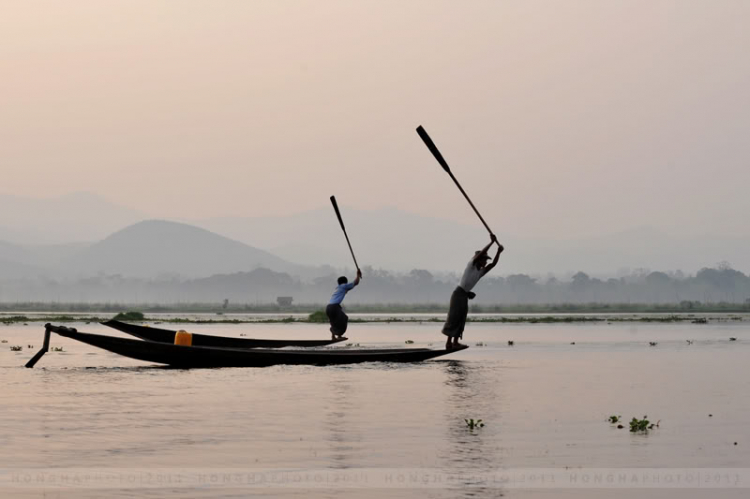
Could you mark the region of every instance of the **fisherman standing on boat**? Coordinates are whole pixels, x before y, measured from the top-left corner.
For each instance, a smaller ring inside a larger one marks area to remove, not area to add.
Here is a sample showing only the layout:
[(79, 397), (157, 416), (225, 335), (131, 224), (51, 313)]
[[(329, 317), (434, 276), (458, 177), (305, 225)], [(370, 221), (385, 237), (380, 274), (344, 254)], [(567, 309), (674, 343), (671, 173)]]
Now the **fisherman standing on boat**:
[[(468, 300), (477, 296), (471, 291), (481, 278), (495, 267), (504, 248), (497, 240), (495, 235), (491, 233), (491, 242), (480, 251), (476, 251), (474, 257), (469, 261), (459, 284), (453, 292), (451, 296), (448, 316), (441, 333), (447, 336), (446, 349), (452, 349), (461, 346), (458, 341), (462, 337), (468, 312)], [(488, 266), (487, 262), (490, 258), (487, 253), (493, 243), (497, 243), (498, 249), (493, 261)]]
[(352, 283), (348, 283), (348, 278), (344, 276), (338, 277), (338, 284), (326, 308), (326, 314), (329, 319), (331, 325), (330, 330), (332, 334), (332, 339), (340, 338), (346, 331), (348, 324), (348, 317), (342, 308), (341, 304), (345, 297), (346, 293), (358, 285), (362, 277), (361, 270), (358, 269), (356, 278)]

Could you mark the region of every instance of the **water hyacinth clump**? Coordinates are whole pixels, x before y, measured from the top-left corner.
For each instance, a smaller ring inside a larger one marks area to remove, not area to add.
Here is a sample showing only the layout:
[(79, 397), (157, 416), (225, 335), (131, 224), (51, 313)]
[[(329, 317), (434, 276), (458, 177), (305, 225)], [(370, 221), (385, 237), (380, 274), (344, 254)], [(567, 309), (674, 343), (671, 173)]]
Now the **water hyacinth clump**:
[(645, 414), (642, 419), (635, 418), (634, 416), (630, 422), (630, 432), (635, 433), (648, 433), (648, 431), (659, 427), (660, 420), (655, 423), (651, 423)]
[(476, 428), (480, 428), (484, 427), (484, 424), (481, 418), (476, 420), (472, 418), (470, 419), (465, 419), (465, 422), (467, 426), (470, 430), (474, 430)]
[(328, 318), (324, 310), (318, 310), (308, 315), (308, 321), (314, 323), (323, 323), (328, 322)]
[(138, 311), (129, 311), (125, 312), (120, 312), (112, 319), (120, 321), (144, 321), (145, 317), (143, 313)]

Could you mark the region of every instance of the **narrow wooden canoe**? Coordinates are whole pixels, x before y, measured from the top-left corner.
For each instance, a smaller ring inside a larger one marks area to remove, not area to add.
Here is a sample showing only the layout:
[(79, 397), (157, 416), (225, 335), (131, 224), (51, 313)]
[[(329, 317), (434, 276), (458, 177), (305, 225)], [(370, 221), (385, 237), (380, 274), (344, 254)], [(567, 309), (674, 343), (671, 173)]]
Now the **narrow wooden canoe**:
[(437, 350), (421, 348), (391, 349), (331, 349), (309, 350), (245, 349), (197, 346), (186, 346), (146, 341), (79, 332), (76, 329), (46, 324), (44, 348), (25, 366), (32, 367), (39, 360), (49, 346), (49, 336), (51, 332), (127, 357), (139, 360), (181, 368), (252, 367), (263, 367), (283, 364), (298, 365), (326, 365), (349, 364), (368, 362), (419, 362), (448, 354), (468, 347), (451, 350)]
[[(348, 339), (344, 337), (335, 339), (319, 340), (268, 339), (233, 338), (198, 334), (192, 333), (192, 346), (201, 346), (244, 349), (249, 348), (267, 348), (300, 347), (313, 347), (331, 345)], [(102, 324), (144, 340), (162, 343), (174, 343), (176, 331), (126, 323), (115, 320), (110, 320), (102, 323)]]

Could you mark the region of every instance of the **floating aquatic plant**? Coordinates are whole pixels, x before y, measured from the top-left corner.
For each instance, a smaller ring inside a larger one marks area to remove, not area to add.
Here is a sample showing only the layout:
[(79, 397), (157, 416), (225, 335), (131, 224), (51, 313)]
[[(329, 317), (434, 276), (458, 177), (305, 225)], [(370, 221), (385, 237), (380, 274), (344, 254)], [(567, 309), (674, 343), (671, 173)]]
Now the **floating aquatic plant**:
[(474, 345), (478, 347), (482, 347), (486, 346), (486, 344), (482, 342), (479, 342)]
[(405, 344), (412, 344), (415, 342), (412, 340), (407, 340), (406, 339)]
[(650, 341), (649, 344), (649, 345), (653, 347), (653, 346), (657, 346), (657, 344), (659, 343), (655, 342)]
[(15, 345), (17, 346), (10, 346), (10, 350), (13, 351), (22, 351), (23, 347), (19, 345)]
[(323, 323), (328, 322), (328, 318), (324, 310), (318, 310), (308, 315), (308, 321), (310, 322), (319, 323)]
[(630, 424), (630, 432), (637, 433), (648, 433), (648, 431), (659, 427), (660, 420), (655, 423), (651, 423), (645, 414), (642, 419), (640, 419), (633, 417), (629, 424)]
[(618, 415), (613, 415), (609, 416), (608, 420), (611, 424), (615, 424), (620, 422), (622, 416)]
[(64, 352), (63, 347), (51, 347), (51, 349), (50, 350), (54, 352)]
[(476, 428), (480, 428), (484, 427), (484, 424), (481, 418), (476, 420), (472, 418), (470, 419), (465, 419), (466, 424), (467, 426), (470, 430), (474, 430)]
[(730, 337), (729, 340), (731, 341), (735, 341), (738, 339), (735, 337)]
[(141, 321), (145, 320), (144, 313), (137, 311), (129, 311), (125, 312), (120, 312), (112, 319), (122, 321)]

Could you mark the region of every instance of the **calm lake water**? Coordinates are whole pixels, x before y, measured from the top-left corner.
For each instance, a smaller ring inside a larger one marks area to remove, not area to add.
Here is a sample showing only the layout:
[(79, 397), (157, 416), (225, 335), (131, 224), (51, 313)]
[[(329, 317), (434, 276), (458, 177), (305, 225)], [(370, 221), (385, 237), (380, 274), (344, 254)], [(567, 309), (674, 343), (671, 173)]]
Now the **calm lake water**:
[[(34, 370), (21, 367), (42, 344), (43, 326), (38, 323), (0, 327), (0, 375), (0, 498), (190, 497), (197, 498), (282, 497), (328, 498), (373, 497), (567, 497), (750, 497), (750, 375), (750, 326), (747, 321), (705, 324), (469, 324), (464, 339), (471, 349), (421, 364), (364, 364), (356, 366), (181, 370), (162, 369), (53, 335), (51, 345), (65, 350), (46, 354)], [(440, 324), (351, 324), (349, 338), (363, 347), (403, 347), (407, 339), (416, 347), (443, 347)], [(182, 325), (193, 332), (252, 337), (326, 338), (326, 327), (308, 324)], [(643, 436), (613, 427), (605, 420), (611, 415), (661, 420), (660, 427)], [(104, 326), (74, 324), (79, 330), (121, 336)], [(482, 419), (486, 426), (470, 431), (463, 419)], [(10, 352), (10, 345), (23, 345), (22, 352)]]

